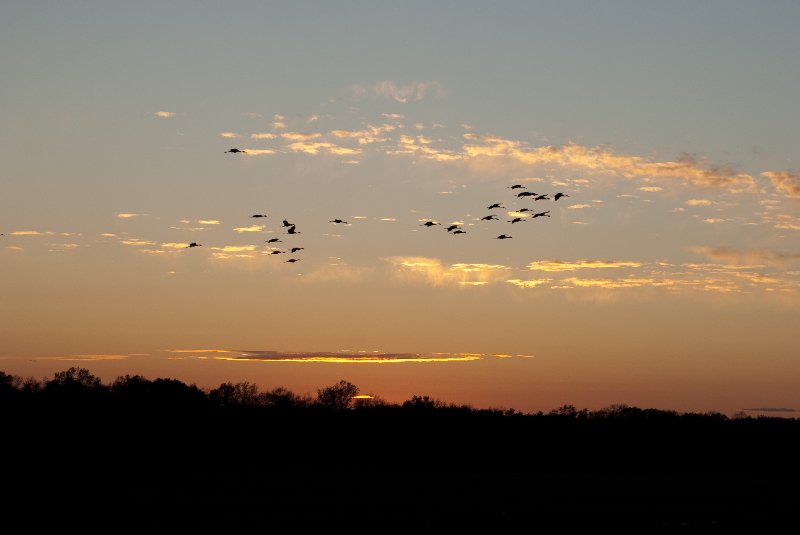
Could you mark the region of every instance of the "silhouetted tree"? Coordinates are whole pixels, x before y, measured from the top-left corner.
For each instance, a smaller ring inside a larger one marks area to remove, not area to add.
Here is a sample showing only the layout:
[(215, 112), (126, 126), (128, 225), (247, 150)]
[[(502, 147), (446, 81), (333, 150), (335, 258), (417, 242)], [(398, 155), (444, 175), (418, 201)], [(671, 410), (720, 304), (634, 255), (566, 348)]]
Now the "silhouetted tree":
[(337, 410), (341, 410), (349, 408), (353, 403), (353, 397), (357, 395), (359, 391), (358, 387), (344, 380), (341, 380), (334, 385), (318, 390), (317, 399), (317, 403), (324, 407)]
[(261, 400), (261, 404), (278, 409), (286, 409), (307, 406), (310, 400), (306, 399), (283, 387), (278, 387), (268, 392), (260, 393)]
[(438, 408), (442, 408), (445, 404), (428, 396), (413, 395), (409, 400), (404, 401), (401, 407), (404, 409), (427, 410), (432, 410)]
[(55, 397), (61, 400), (69, 402), (73, 401), (80, 402), (94, 400), (107, 393), (107, 389), (102, 383), (100, 379), (92, 374), (87, 368), (72, 367), (65, 371), (55, 373), (54, 378), (45, 383), (43, 391), (46, 396), (51, 397)]
[(227, 382), (222, 384), (216, 389), (212, 390), (209, 394), (209, 398), (213, 403), (221, 406), (242, 405), (258, 405), (261, 399), (259, 394), (257, 385), (247, 382), (233, 383)]

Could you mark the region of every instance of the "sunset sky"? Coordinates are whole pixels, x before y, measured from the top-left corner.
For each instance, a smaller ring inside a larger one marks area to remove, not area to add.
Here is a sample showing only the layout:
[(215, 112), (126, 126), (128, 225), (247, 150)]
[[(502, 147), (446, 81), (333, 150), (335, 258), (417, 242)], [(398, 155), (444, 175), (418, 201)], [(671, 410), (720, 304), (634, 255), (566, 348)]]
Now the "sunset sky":
[[(125, 373), (181, 379), (209, 389), (229, 380), (312, 393), (343, 378), (392, 402), (423, 394), (473, 406), (545, 411), (566, 403), (594, 409), (616, 403), (678, 410), (731, 412), (751, 408), (800, 408), (800, 34), (797, 2), (406, 2), (208, 2), (15, 2), (3, 6), (0, 35), (0, 371), (40, 378), (71, 366), (85, 366), (108, 382)], [(548, 195), (546, 199), (518, 198), (525, 191)], [(296, 224), (296, 235), (287, 235), (283, 220)], [(466, 233), (447, 233), (453, 223)]]

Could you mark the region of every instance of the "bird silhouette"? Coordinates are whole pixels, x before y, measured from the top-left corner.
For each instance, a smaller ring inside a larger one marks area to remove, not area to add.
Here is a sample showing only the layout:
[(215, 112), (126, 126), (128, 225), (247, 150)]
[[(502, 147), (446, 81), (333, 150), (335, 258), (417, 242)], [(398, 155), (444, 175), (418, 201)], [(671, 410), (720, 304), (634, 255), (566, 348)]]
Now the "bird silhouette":
[(502, 206), (502, 203), (494, 203), (487, 207), (487, 209), (491, 209), (498, 208), (504, 209), (506, 207)]
[(195, 242), (191, 242), (187, 247), (188, 248), (198, 247), (202, 246), (202, 245)]
[(518, 194), (517, 195), (518, 198), (521, 198), (533, 196), (538, 195), (534, 192), (530, 192), (526, 191), (527, 192), (522, 192)]
[(282, 226), (285, 227), (290, 227), (295, 225), (289, 222), (285, 218), (282, 222)]
[(459, 225), (455, 224), (449, 225), (446, 229), (447, 232), (451, 232), (457, 229), (459, 229)]
[(276, 238), (272, 238), (268, 240), (266, 240), (266, 243), (280, 243), (281, 241), (280, 239)]
[(452, 232), (453, 235), (458, 234), (464, 234), (467, 232), (461, 229), (457, 229)]
[(512, 190), (516, 189), (525, 188), (525, 186), (523, 185), (516, 184), (511, 186), (507, 189), (512, 189)]
[(513, 237), (503, 234), (502, 234), (495, 238), (498, 239), (510, 239)]
[(224, 153), (233, 153), (235, 154), (238, 153), (246, 154), (246, 152), (245, 150), (241, 150), (237, 148), (232, 148)]
[(525, 218), (517, 217), (507, 222), (513, 223), (512, 224), (520, 222), (525, 221)]
[(440, 224), (432, 221), (426, 221), (426, 222), (422, 224), (422, 226), (431, 227), (435, 225), (439, 225)]
[(250, 218), (265, 218), (268, 216), (265, 214), (255, 214), (250, 216), (252, 217)]
[(498, 217), (495, 215), (489, 215), (481, 218), (481, 220), (488, 220), (486, 221), (493, 220), (498, 220)]
[(547, 194), (541, 194), (543, 195), (539, 195), (533, 199), (535, 200), (533, 201), (544, 200), (550, 200), (548, 196), (547, 198)]
[(343, 220), (336, 218), (338, 219), (330, 220), (329, 222), (336, 224), (349, 224), (345, 221)]
[(290, 249), (291, 254), (292, 253), (295, 253), (299, 251), (304, 249), (304, 247), (294, 247)]
[(270, 252), (272, 253), (270, 254), (274, 255), (278, 254), (282, 254), (285, 252), (283, 251), (278, 250), (274, 250)]
[(551, 217), (549, 214), (550, 211), (549, 210), (544, 212), (539, 213), (535, 213), (532, 217), (534, 218), (541, 217)]
[(284, 262), (285, 263), (294, 263), (300, 261), (300, 259), (295, 258), (291, 258)]
[(296, 231), (296, 226), (294, 225), (292, 225), (287, 229), (287, 233), (292, 235), (296, 234), (300, 234), (300, 232), (298, 231)]
[(570, 197), (567, 194), (559, 192), (560, 193), (556, 193), (554, 197), (554, 200), (557, 201), (562, 197)]

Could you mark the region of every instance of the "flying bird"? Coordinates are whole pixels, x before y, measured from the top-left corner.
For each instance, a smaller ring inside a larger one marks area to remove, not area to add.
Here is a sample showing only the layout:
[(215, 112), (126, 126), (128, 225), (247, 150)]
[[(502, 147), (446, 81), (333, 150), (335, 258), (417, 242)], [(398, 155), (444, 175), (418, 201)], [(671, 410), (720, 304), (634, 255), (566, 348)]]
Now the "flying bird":
[(266, 240), (266, 243), (277, 243), (281, 242), (281, 240), (277, 238), (272, 238), (268, 240)]
[(296, 234), (300, 234), (300, 232), (296, 231), (296, 227), (295, 225), (291, 225), (287, 230), (287, 233), (292, 235)]
[(295, 258), (291, 258), (284, 262), (285, 263), (294, 263), (300, 261), (300, 259)]
[(245, 150), (241, 150), (237, 148), (232, 148), (224, 153), (233, 153), (235, 154), (238, 153), (246, 154), (246, 152)]
[(481, 218), (481, 220), (498, 220), (498, 217), (495, 215), (489, 215)]
[(459, 229), (460, 225), (454, 224), (451, 225), (446, 228), (447, 233), (448, 232), (451, 232), (457, 229)]
[(496, 239), (510, 239), (513, 237), (504, 234), (500, 234)]
[(458, 234), (464, 234), (467, 232), (461, 229), (457, 229), (452, 232), (453, 235)]
[(534, 198), (534, 201), (543, 200), (550, 200), (548, 196), (547, 198), (547, 194), (543, 194)]
[(291, 254), (292, 253), (295, 253), (299, 251), (304, 249), (304, 247), (294, 247), (290, 249)]
[(278, 254), (282, 254), (285, 252), (283, 251), (278, 250), (274, 250), (270, 252), (273, 255)]
[(516, 223), (521, 222), (525, 220), (525, 218), (517, 217), (518, 218), (514, 218), (511, 220), (507, 222), (509, 222), (513, 224)]
[(551, 217), (549, 214), (550, 211), (549, 210), (544, 212), (539, 213), (535, 213), (532, 217), (534, 218), (547, 216), (545, 217)]
[(295, 225), (289, 222), (285, 218), (282, 222), (282, 226), (285, 227), (290, 227)]
[(506, 207), (502, 206), (502, 203), (494, 203), (487, 207), (487, 209), (491, 209), (498, 208), (504, 209)]
[(349, 224), (349, 223), (343, 220), (336, 218), (338, 219), (330, 220), (329, 222), (336, 224)]
[(557, 201), (562, 197), (570, 197), (567, 194), (559, 192), (560, 193), (556, 193), (554, 197), (554, 200)]
[(525, 188), (525, 186), (523, 185), (516, 184), (511, 186), (507, 189), (516, 189)]
[(431, 227), (435, 225), (439, 225), (440, 224), (432, 221), (426, 221), (426, 222), (422, 224), (422, 226)]
[(191, 242), (187, 247), (188, 248), (198, 247), (202, 246), (202, 245), (195, 242)]
[(521, 198), (533, 196), (538, 195), (534, 192), (530, 192), (526, 191), (527, 192), (522, 192), (518, 194), (517, 195), (518, 198)]
[(265, 218), (268, 216), (265, 214), (255, 214), (250, 216), (252, 217), (250, 218)]
[(529, 208), (525, 207), (527, 208), (523, 208), (516, 211), (522, 213), (528, 212), (532, 212), (533, 210)]

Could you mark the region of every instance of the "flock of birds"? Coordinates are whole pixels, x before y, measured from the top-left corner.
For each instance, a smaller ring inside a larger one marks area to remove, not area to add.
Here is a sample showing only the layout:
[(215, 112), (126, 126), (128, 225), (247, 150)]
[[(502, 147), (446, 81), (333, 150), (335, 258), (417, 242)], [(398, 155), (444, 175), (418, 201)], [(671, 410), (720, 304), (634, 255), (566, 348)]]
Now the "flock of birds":
[[(516, 198), (521, 200), (530, 198), (533, 202), (550, 200), (557, 201), (564, 197), (569, 197), (567, 193), (557, 192), (551, 197), (546, 193), (542, 194), (527, 190), (527, 186), (520, 184), (514, 184), (508, 188), (515, 192)], [(525, 207), (509, 212), (514, 216), (506, 223), (515, 224), (543, 217), (550, 217), (550, 210), (538, 211), (533, 208)], [(306, 248), (295, 246), (283, 250), (277, 245), (284, 242), (279, 238), (271, 238), (265, 241), (271, 248), (271, 255), (288, 254), (295, 255)], [(287, 236), (292, 236), (300, 234), (295, 224), (283, 218), (281, 227)], [(458, 235), (468, 233), (462, 227), (464, 223), (454, 223), (444, 228), (449, 234)], [(486, 206), (487, 210), (506, 209), (502, 202), (496, 202)], [(493, 213), (481, 217), (479, 221), (500, 221), (499, 217)], [(427, 220), (420, 225), (426, 227), (443, 226), (439, 222), (432, 220)], [(236, 148), (232, 148), (224, 153), (239, 154), (246, 154), (246, 151)], [(513, 239), (511, 235), (504, 233), (494, 238), (500, 240)], [(339, 218), (328, 221), (333, 224), (349, 224), (348, 222)], [(302, 259), (293, 256), (285, 261), (285, 263), (296, 263)], [(249, 216), (253, 218), (267, 218), (267, 214), (260, 213)], [(193, 241), (187, 248), (201, 247), (203, 245)]]

